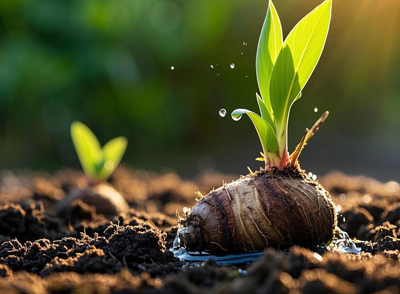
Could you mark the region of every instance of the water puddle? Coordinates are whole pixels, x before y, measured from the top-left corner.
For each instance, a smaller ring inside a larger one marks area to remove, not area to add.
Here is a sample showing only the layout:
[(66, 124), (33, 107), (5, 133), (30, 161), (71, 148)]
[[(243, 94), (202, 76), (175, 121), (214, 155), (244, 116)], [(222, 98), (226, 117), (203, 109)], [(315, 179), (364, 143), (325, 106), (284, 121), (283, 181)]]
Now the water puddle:
[[(228, 266), (238, 264), (247, 264), (257, 260), (262, 256), (262, 251), (258, 251), (254, 252), (239, 254), (232, 254), (223, 256), (219, 256), (213, 255), (207, 253), (193, 252), (187, 252), (184, 248), (179, 246), (179, 240), (178, 235), (174, 241), (173, 247), (171, 250), (174, 254), (174, 256), (178, 258), (182, 261), (186, 261), (191, 262), (195, 264), (205, 262), (212, 258), (218, 265), (224, 265)], [(325, 251), (336, 252), (343, 254), (361, 254), (361, 249), (357, 247), (347, 233), (339, 228), (337, 228), (332, 241), (328, 246), (320, 246), (321, 251)]]
[(238, 264), (245, 264), (250, 263), (260, 258), (262, 254), (262, 251), (253, 252), (249, 253), (237, 254), (232, 254), (221, 256), (212, 255), (204, 252), (203, 253), (197, 252), (192, 252), (186, 251), (186, 249), (182, 247), (179, 247), (179, 240), (178, 236), (174, 239), (173, 247), (171, 250), (174, 254), (174, 256), (178, 258), (182, 261), (186, 261), (196, 263), (200, 263), (208, 261), (209, 259), (213, 259), (218, 265), (224, 265), (228, 266)]
[(335, 234), (331, 243), (325, 248), (329, 251), (343, 253), (360, 254), (361, 252), (361, 248), (357, 247), (355, 244), (346, 232), (337, 227), (336, 230)]
[(241, 254), (233, 254), (222, 256), (217, 256), (205, 253), (193, 252), (187, 252), (184, 248), (180, 248), (176, 250), (173, 250), (174, 256), (178, 258), (182, 261), (187, 261), (196, 263), (200, 263), (208, 261), (209, 259), (213, 259), (218, 265), (224, 265), (229, 266), (237, 264), (247, 264), (259, 259), (263, 253), (261, 251)]

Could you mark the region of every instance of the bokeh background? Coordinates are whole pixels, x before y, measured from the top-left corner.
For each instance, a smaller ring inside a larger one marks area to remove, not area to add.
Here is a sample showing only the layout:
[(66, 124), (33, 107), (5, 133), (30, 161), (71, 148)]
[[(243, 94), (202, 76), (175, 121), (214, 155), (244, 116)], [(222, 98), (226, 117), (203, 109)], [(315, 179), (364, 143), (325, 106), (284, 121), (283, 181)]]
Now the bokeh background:
[[(72, 121), (80, 120), (91, 128), (103, 144), (115, 136), (124, 135), (130, 141), (123, 163), (137, 168), (157, 171), (174, 169), (183, 177), (189, 178), (209, 169), (230, 173), (245, 174), (248, 166), (256, 170), (261, 163), (254, 161), (261, 149), (255, 130), (247, 117), (236, 123), (227, 115), (224, 119), (217, 114), (223, 108), (230, 112), (237, 108), (257, 109), (256, 99), (255, 55), (258, 38), (267, 8), (267, 0), (17, 0), (1, 0), (0, 5), (0, 169), (29, 169), (54, 171), (64, 166), (80, 168), (70, 137), (69, 128)], [(300, 157), (302, 167), (321, 176), (331, 170), (340, 170), (348, 174), (365, 174), (384, 181), (400, 179), (400, 77), (400, 2), (396, 0), (333, 0), (333, 17), (326, 47), (317, 68), (305, 88), (301, 99), (293, 106), (290, 120), (289, 141), (291, 152), (305, 131), (326, 110), (330, 110), (330, 116)], [(274, 0), (286, 35), (295, 24), (322, 1)]]

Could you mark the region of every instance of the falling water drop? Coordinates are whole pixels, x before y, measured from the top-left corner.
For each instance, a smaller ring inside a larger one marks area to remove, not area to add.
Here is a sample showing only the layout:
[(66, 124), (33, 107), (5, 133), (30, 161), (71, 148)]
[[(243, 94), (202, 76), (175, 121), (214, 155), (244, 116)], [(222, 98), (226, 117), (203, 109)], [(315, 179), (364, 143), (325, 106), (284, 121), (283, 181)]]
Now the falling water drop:
[(318, 112), (318, 108), (316, 106), (314, 109), (314, 112)]
[(230, 63), (230, 68), (233, 69), (235, 68), (235, 64), (233, 62), (231, 65)]
[(221, 110), (220, 108), (219, 114), (221, 117), (225, 117), (227, 113), (226, 109), (222, 108)]
[(212, 65), (209, 66), (212, 68), (214, 68), (214, 66)]
[(247, 46), (247, 43), (245, 42), (242, 43), (244, 44), (242, 45)]
[(174, 66), (171, 66), (171, 70), (174, 70)]

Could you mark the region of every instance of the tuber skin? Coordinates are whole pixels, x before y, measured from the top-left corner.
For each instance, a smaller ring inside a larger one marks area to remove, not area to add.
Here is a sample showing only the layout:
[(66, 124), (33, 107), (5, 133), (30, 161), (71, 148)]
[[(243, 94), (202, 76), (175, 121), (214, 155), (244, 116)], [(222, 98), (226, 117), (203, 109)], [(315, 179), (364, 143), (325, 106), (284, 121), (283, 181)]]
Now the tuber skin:
[(74, 201), (79, 199), (83, 202), (96, 208), (96, 214), (102, 214), (108, 216), (113, 216), (117, 215), (122, 212), (126, 212), (129, 210), (129, 206), (125, 199), (113, 186), (108, 183), (104, 182), (91, 182), (87, 187), (83, 188), (75, 188), (70, 191), (63, 200), (59, 202), (56, 208), (57, 215), (64, 215), (70, 209), (71, 205)]
[(292, 245), (298, 245), (310, 248), (320, 245), (329, 244), (333, 236), (333, 232), (337, 222), (334, 204), (331, 200), (329, 194), (319, 183), (308, 178), (304, 172), (297, 167), (288, 167), (283, 170), (261, 171), (243, 178), (214, 190), (199, 200), (190, 213), (181, 220), (178, 233), (180, 244), (190, 251), (206, 252), (218, 255), (232, 253), (240, 253), (263, 250), (266, 246), (272, 246), (276, 248), (286, 248)]

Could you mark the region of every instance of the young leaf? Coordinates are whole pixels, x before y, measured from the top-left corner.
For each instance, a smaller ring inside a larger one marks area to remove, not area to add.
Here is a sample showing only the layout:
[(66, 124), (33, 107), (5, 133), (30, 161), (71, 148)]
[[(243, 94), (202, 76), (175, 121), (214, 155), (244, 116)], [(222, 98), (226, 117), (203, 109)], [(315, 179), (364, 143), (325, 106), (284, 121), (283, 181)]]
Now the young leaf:
[(331, 8), (332, 0), (326, 0), (302, 19), (289, 34), (284, 43), (276, 62), (271, 75), (270, 86), (270, 92), (271, 104), (276, 122), (279, 126), (278, 137), (286, 131), (286, 125), (291, 105), (299, 95), (300, 92), (304, 87), (312, 73), (320, 57), (327, 37), (331, 15)]
[(90, 129), (82, 123), (76, 121), (71, 124), (71, 134), (72, 140), (78, 156), (80, 162), (85, 173), (89, 176), (95, 178), (97, 177), (97, 171), (96, 164), (99, 164), (102, 160), (102, 153), (100, 144), (96, 137)]
[(258, 134), (263, 150), (264, 154), (268, 152), (275, 153), (278, 149), (278, 142), (273, 129), (265, 120), (255, 113), (246, 109), (237, 109), (231, 113), (232, 119), (239, 119), (243, 114), (247, 114), (251, 120)]
[(266, 106), (261, 97), (256, 93), (257, 102), (260, 110), (261, 116), (271, 127), (272, 131), (273, 129), (275, 134), (275, 126), (272, 118), (269, 112), (268, 111)]
[(111, 175), (118, 165), (124, 154), (127, 146), (127, 139), (124, 137), (118, 137), (111, 140), (103, 146), (103, 152), (104, 162), (103, 167), (98, 176), (98, 178), (105, 180)]
[[(271, 118), (273, 118), (269, 94), (269, 89), (271, 73), (277, 58), (282, 46), (282, 30), (280, 20), (277, 12), (271, 0), (269, 1), (269, 5), (266, 17), (263, 26), (259, 40), (256, 57), (256, 71), (257, 79), (262, 99), (266, 107)], [(263, 113), (262, 117), (266, 119)]]
[(127, 143), (127, 139), (123, 137), (118, 137), (111, 140), (102, 148), (96, 137), (90, 129), (82, 123), (76, 121), (71, 124), (71, 136), (77, 153), (83, 169), (86, 175), (98, 180), (106, 180), (117, 167), (126, 149)]

